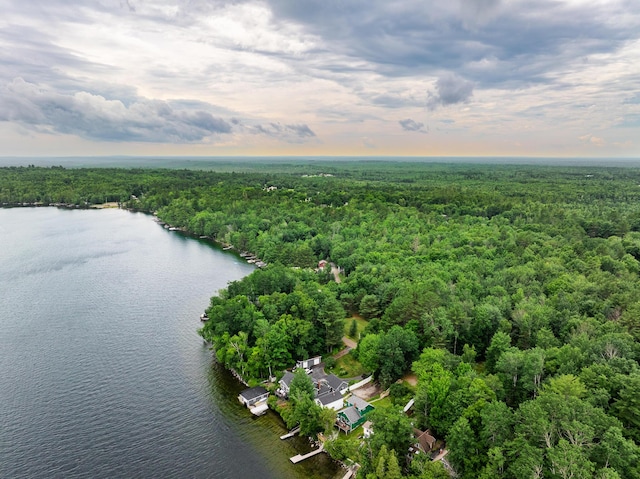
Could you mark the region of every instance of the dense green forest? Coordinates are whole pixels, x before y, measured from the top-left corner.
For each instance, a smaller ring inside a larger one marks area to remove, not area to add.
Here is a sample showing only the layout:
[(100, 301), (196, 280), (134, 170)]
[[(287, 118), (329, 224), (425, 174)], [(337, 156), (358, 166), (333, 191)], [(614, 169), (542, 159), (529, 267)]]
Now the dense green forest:
[[(182, 170), (122, 169), (0, 168), (0, 201), (3, 205), (67, 203), (82, 205), (116, 200), (133, 209), (156, 213), (166, 223), (252, 253), (269, 264), (212, 298), (203, 336), (214, 343), (218, 360), (254, 381), (293, 365), (295, 360), (336, 349), (353, 313), (368, 321), (353, 356), (386, 388), (412, 370), (416, 375), (414, 424), (447, 441), (448, 459), (460, 478), (640, 478), (640, 169), (629, 168), (430, 164), (373, 162), (296, 162), (242, 167), (243, 173)], [(362, 463), (361, 477), (443, 477), (443, 469), (423, 461), (407, 462), (405, 453), (411, 440), (411, 426), (407, 417), (391, 406), (372, 415), (376, 433), (360, 448), (348, 440), (335, 445), (334, 455), (355, 458)], [(336, 284), (328, 270), (314, 271), (322, 258), (342, 268), (342, 281)]]

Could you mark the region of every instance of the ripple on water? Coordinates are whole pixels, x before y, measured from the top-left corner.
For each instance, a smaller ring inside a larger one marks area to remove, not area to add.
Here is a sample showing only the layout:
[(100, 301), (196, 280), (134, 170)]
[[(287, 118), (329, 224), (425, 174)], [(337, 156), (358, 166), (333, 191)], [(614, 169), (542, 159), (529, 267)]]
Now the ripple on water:
[(213, 362), (211, 354), (196, 333), (198, 316), (208, 304), (210, 295), (254, 268), (206, 244), (163, 230), (147, 216), (117, 210), (71, 211), (43, 208), (0, 210), (0, 352), (0, 478), (117, 478), (121, 477), (208, 478), (258, 477), (262, 478), (330, 477), (339, 471), (326, 461), (292, 466), (287, 459), (306, 446), (303, 440), (279, 441), (284, 428), (279, 418), (271, 413), (255, 419), (235, 400), (241, 386)]

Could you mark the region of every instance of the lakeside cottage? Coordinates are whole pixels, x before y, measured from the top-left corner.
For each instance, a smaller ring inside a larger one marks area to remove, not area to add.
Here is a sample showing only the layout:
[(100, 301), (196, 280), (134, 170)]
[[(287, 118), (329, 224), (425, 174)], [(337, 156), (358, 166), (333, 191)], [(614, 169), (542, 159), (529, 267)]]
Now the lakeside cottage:
[[(349, 390), (348, 382), (341, 379), (334, 374), (326, 374), (320, 363), (321, 357), (317, 357), (298, 362), (296, 367), (304, 369), (310, 377), (313, 383), (315, 392), (315, 402), (322, 407), (333, 409), (337, 411), (344, 408), (343, 397)], [(294, 373), (285, 370), (283, 377), (279, 380), (279, 387), (275, 393), (281, 398), (288, 399), (290, 390), (291, 383), (294, 377)]]
[(366, 421), (366, 416), (370, 411), (374, 409), (374, 406), (357, 396), (352, 396), (346, 400), (347, 407), (339, 411), (336, 420), (336, 426), (341, 430), (348, 434)]
[(285, 371), (283, 376), (279, 382), (279, 387), (276, 392), (278, 396), (284, 399), (287, 399), (289, 395), (291, 381), (293, 380), (294, 374), (289, 371)]
[(268, 409), (267, 401), (269, 393), (264, 387), (256, 386), (242, 391), (238, 397), (239, 401), (250, 409), (253, 414), (258, 416), (264, 414)]
[(332, 392), (336, 391), (343, 395), (348, 392), (349, 387), (347, 382), (339, 378), (333, 374), (328, 375), (324, 375), (324, 377), (316, 379), (314, 382), (317, 390), (317, 396), (319, 397)]
[(342, 394), (338, 391), (331, 391), (318, 396), (315, 400), (316, 404), (324, 408), (328, 408), (337, 411), (343, 408), (344, 404), (343, 398)]

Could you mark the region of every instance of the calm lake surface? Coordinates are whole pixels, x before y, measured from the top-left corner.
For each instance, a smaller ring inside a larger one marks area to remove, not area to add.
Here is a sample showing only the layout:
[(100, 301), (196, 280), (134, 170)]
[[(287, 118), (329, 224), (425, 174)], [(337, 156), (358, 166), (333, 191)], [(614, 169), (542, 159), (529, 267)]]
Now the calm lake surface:
[(51, 208), (0, 209), (0, 478), (266, 478), (341, 477), (341, 471), (323, 454), (295, 466), (287, 458), (311, 449), (305, 438), (278, 440), (286, 428), (273, 412), (256, 419), (235, 398), (243, 387), (214, 362), (212, 354), (197, 333), (200, 315), (215, 292), (252, 271), (253, 267), (208, 243), (165, 230), (146, 215), (118, 210), (66, 210)]

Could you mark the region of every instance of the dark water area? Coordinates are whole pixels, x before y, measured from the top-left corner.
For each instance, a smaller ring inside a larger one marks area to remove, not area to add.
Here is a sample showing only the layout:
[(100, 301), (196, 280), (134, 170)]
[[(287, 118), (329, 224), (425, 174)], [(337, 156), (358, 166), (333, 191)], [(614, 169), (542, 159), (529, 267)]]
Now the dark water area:
[(279, 440), (285, 429), (278, 416), (272, 413), (256, 419), (236, 399), (243, 386), (214, 362), (212, 353), (198, 335), (199, 315), (208, 304), (210, 296), (229, 282), (249, 274), (253, 268), (234, 255), (206, 243), (163, 229), (148, 216), (119, 210), (64, 210), (52, 208), (0, 209), (0, 478), (267, 478), (340, 477), (340, 470), (324, 455), (294, 466), (287, 458), (310, 449), (306, 439)]

